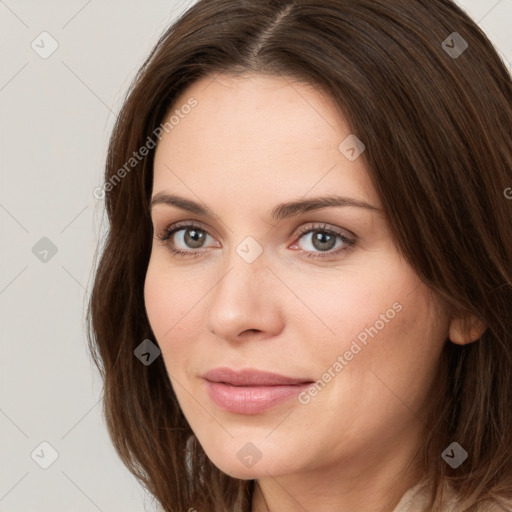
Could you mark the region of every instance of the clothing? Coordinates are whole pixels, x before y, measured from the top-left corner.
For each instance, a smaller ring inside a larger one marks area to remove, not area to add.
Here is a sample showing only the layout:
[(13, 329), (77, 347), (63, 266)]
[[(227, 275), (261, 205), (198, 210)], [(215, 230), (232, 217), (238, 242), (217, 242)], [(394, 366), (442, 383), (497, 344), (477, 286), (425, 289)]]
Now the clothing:
[[(405, 493), (396, 507), (392, 512), (423, 512), (429, 500), (428, 491), (429, 490), (425, 483), (420, 482)], [(443, 512), (458, 512), (461, 510), (456, 505), (456, 494), (450, 486), (445, 485), (445, 494), (443, 498)], [(479, 509), (479, 512), (512, 512), (512, 502), (503, 500), (500, 504), (482, 504)]]
[[(429, 500), (427, 495), (428, 487), (423, 483), (421, 482), (416, 485), (405, 492), (400, 501), (393, 512), (420, 512), (424, 510)], [(455, 512), (453, 501), (454, 501), (455, 493), (448, 487), (446, 487), (447, 496), (444, 498), (443, 511), (450, 512)]]
[[(420, 482), (416, 485), (405, 492), (400, 501), (393, 512), (423, 512), (429, 500), (428, 492), (428, 488), (425, 484)], [(445, 486), (445, 495), (443, 499), (443, 512), (458, 512), (455, 503), (456, 494), (449, 486)], [(480, 512), (512, 512), (512, 502), (507, 504), (505, 502), (501, 505), (482, 505)], [(164, 512), (164, 509), (158, 505), (155, 512)]]

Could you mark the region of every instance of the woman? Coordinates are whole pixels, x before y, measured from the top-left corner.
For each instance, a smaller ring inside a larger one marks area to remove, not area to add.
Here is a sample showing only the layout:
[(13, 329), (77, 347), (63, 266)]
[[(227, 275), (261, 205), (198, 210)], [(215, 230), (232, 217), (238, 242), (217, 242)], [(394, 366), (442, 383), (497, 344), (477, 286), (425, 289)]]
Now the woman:
[(512, 214), (511, 77), (486, 36), (464, 12), (449, 0), (303, 0), (210, 0), (197, 2), (163, 35), (138, 74), (121, 111), (110, 142), (104, 188), (110, 228), (96, 274), (89, 312), (91, 350), (105, 382), (105, 411), (108, 429), (121, 459), (168, 512), (181, 511), (449, 511), (512, 510)]

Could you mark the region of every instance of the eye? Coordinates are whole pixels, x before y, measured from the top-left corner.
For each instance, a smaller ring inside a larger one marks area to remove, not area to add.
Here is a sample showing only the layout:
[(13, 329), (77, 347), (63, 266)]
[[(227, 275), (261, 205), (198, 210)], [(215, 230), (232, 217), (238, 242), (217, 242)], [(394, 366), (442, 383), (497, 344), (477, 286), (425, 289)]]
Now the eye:
[(182, 256), (200, 256), (205, 250), (197, 251), (204, 248), (207, 239), (211, 237), (204, 228), (192, 223), (175, 224), (165, 229), (163, 233), (156, 237), (165, 245), (167, 245), (171, 253)]
[[(331, 258), (351, 249), (356, 245), (356, 239), (352, 238), (337, 230), (332, 228), (328, 228), (324, 223), (323, 225), (315, 225), (300, 229), (296, 236), (301, 241), (305, 241), (305, 248), (301, 251), (305, 253), (307, 257), (315, 259), (327, 258)], [(294, 244), (290, 248), (296, 248), (298, 244)]]
[[(305, 241), (306, 247), (297, 247), (297, 242), (289, 248), (294, 249), (299, 248), (307, 257), (315, 259), (331, 258), (351, 249), (356, 245), (356, 239), (348, 236), (334, 228), (329, 228), (326, 224), (320, 225), (315, 224), (301, 229), (294, 236), (300, 242)], [(206, 243), (209, 238), (214, 239), (203, 227), (190, 222), (170, 225), (156, 238), (167, 246), (173, 255), (188, 257), (197, 257), (206, 252), (208, 247)], [(215, 247), (220, 247), (217, 241)]]

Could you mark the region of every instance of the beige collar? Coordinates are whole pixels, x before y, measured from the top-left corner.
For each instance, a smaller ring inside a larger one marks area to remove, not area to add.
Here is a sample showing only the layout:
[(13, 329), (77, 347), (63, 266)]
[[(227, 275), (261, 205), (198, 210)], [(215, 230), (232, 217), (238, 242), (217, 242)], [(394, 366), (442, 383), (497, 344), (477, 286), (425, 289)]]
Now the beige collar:
[[(428, 494), (429, 488), (426, 482), (422, 481), (404, 493), (400, 501), (393, 512), (417, 512), (424, 510), (429, 500), (429, 496)], [(446, 484), (443, 496), (443, 511), (450, 512), (455, 512), (455, 502), (456, 494), (450, 486)]]

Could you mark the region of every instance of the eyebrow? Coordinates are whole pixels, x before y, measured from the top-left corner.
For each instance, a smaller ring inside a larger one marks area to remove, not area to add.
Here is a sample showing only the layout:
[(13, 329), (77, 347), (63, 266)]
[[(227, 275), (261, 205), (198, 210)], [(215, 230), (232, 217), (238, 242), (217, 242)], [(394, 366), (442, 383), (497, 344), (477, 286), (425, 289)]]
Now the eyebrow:
[[(354, 207), (366, 209), (373, 211), (381, 212), (381, 209), (370, 204), (365, 201), (343, 196), (331, 195), (332, 196), (317, 197), (281, 203), (272, 209), (270, 216), (273, 220), (277, 221), (312, 211), (328, 207)], [(151, 199), (150, 208), (150, 212), (154, 206), (162, 204), (175, 207), (198, 215), (218, 219), (219, 217), (210, 209), (206, 206), (185, 198), (175, 195), (163, 192), (159, 192)]]

